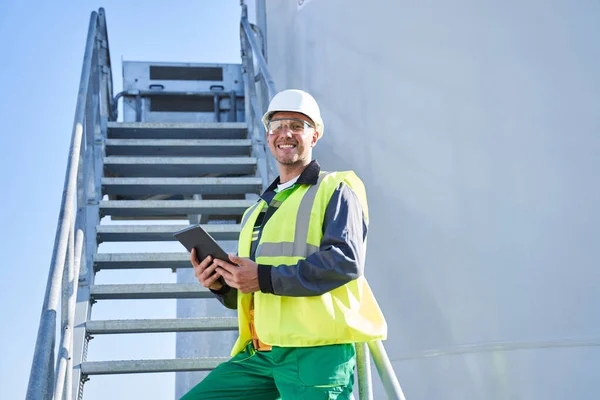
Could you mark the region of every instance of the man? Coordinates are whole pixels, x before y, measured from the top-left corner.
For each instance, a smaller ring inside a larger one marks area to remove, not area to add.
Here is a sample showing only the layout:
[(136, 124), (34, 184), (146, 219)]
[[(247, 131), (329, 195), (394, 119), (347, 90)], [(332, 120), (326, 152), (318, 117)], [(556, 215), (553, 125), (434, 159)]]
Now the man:
[[(348, 399), (352, 396), (355, 350), (353, 343), (385, 339), (387, 327), (383, 316), (363, 275), (368, 219), (366, 196), (363, 184), (353, 172), (321, 172), (318, 162), (312, 159), (312, 149), (323, 135), (324, 127), (319, 108), (312, 95), (299, 90), (284, 90), (273, 98), (263, 119), (270, 151), (278, 163), (279, 176), (262, 195), (258, 202), (247, 210), (243, 217), (237, 255), (229, 255), (231, 263), (210, 257), (198, 262), (194, 251), (191, 256), (196, 276), (202, 285), (210, 289), (227, 308), (238, 308), (239, 337), (231, 352), (233, 358), (219, 366), (182, 399)], [(222, 276), (225, 285), (217, 281)]]

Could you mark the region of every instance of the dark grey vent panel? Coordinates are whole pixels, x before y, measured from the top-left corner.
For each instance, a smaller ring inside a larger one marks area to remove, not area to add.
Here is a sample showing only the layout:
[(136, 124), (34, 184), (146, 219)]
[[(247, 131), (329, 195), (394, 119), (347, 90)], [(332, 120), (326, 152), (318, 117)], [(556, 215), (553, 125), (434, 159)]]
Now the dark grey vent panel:
[(150, 98), (150, 112), (214, 112), (214, 98), (212, 97), (170, 96), (156, 96)]
[(223, 81), (223, 68), (219, 67), (187, 67), (165, 66), (150, 66), (150, 80), (172, 80), (195, 81)]

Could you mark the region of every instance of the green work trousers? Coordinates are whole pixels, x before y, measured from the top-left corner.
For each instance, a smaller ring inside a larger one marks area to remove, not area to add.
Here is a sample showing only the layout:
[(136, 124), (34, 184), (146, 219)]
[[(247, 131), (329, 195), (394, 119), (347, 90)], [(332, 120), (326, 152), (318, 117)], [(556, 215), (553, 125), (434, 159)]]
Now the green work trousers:
[(356, 361), (354, 344), (342, 344), (313, 347), (303, 347), (291, 348), (274, 346), (272, 350), (267, 352), (257, 352), (250, 343), (245, 350), (217, 367), (197, 385), (181, 398), (181, 400), (216, 399), (271, 400), (277, 399), (288, 400), (300, 399), (321, 400), (333, 399), (344, 400), (351, 399), (354, 379), (354, 369)]

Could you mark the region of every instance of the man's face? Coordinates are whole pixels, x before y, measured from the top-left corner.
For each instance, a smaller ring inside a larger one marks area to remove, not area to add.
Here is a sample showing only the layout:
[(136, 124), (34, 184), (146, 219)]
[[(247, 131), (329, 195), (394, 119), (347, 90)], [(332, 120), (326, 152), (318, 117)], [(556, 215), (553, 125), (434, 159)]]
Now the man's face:
[[(271, 127), (277, 123), (282, 125), (277, 131), (267, 132), (267, 139), (270, 150), (274, 157), (280, 164), (287, 165), (291, 165), (312, 159), (312, 148), (316, 143), (318, 138), (318, 134), (315, 129), (311, 128), (299, 121), (293, 120), (300, 120), (306, 122), (314, 127), (314, 123), (303, 114), (294, 112), (277, 112), (271, 116)], [(303, 125), (303, 132), (293, 129)]]

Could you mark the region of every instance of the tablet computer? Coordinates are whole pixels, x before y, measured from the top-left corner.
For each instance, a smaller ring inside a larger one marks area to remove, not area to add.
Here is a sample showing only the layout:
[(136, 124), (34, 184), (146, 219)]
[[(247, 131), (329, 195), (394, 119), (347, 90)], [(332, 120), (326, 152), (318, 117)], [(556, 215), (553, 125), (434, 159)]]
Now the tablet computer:
[[(200, 262), (210, 255), (214, 258), (220, 259), (231, 263), (227, 254), (209, 234), (199, 225), (193, 225), (173, 234), (176, 239), (190, 252), (195, 248), (198, 262)], [(224, 285), (226, 284), (221, 276), (218, 281)]]

